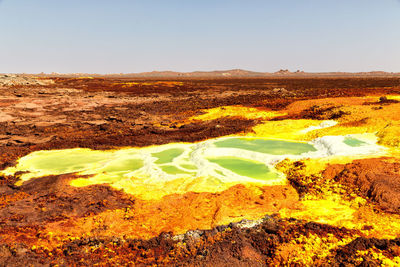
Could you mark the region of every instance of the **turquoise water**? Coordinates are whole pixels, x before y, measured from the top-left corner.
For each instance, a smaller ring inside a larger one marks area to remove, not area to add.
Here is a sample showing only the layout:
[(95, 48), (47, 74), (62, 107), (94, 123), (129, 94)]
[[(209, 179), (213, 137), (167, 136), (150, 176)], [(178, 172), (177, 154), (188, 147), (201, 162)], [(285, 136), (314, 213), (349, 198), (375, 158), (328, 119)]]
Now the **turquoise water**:
[(305, 143), (284, 141), (278, 140), (257, 139), (251, 138), (230, 138), (225, 140), (217, 141), (214, 143), (216, 147), (227, 148), (237, 148), (242, 149), (274, 155), (299, 155), (306, 152), (316, 151), (315, 147), (309, 144)]

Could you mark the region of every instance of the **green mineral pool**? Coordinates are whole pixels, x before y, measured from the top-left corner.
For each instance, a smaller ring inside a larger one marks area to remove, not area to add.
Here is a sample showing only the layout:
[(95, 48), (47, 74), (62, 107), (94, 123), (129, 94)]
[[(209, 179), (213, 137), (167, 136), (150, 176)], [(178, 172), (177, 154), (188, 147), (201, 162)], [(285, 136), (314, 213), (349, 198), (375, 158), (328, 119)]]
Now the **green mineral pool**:
[[(71, 184), (77, 186), (84, 186), (92, 184), (108, 183), (117, 188), (135, 193), (139, 190), (144, 194), (151, 191), (151, 188), (158, 188), (164, 192), (167, 187), (170, 193), (175, 189), (198, 191), (216, 191), (224, 189), (229, 185), (241, 183), (257, 183), (268, 184), (285, 183), (285, 176), (275, 169), (274, 165), (285, 158), (301, 159), (307, 157), (325, 157), (330, 150), (325, 147), (344, 147), (340, 153), (358, 153), (363, 150), (370, 151), (371, 145), (349, 136), (343, 138), (339, 137), (332, 137), (313, 143), (300, 142), (259, 138), (232, 137), (212, 139), (197, 143), (175, 143), (164, 145), (139, 148), (127, 148), (103, 151), (78, 148), (72, 149), (34, 152), (24, 157), (20, 158), (16, 166), (8, 168), (0, 172), (6, 175), (13, 175), (17, 172), (22, 172), (18, 186), (32, 178), (53, 175), (76, 173), (80, 178), (73, 180)], [(334, 145), (328, 142), (336, 142)]]
[(185, 174), (190, 175), (191, 173), (180, 168), (172, 165), (165, 165), (161, 166), (161, 168), (165, 173), (174, 175)]
[(110, 173), (119, 172), (131, 172), (139, 169), (143, 167), (144, 165), (142, 160), (138, 158), (127, 158), (129, 159), (115, 160), (110, 162), (101, 169), (104, 172)]
[(223, 148), (235, 148), (248, 150), (258, 152), (274, 155), (299, 155), (306, 152), (316, 151), (315, 147), (311, 145), (306, 143), (296, 142), (277, 140), (273, 140), (254, 138), (230, 138), (215, 142), (215, 146)]
[(359, 140), (353, 137), (345, 137), (344, 141), (342, 142), (349, 146), (354, 147), (359, 147), (367, 144), (366, 143), (366, 142)]
[(159, 159), (154, 163), (158, 164), (169, 163), (173, 161), (173, 159), (180, 155), (184, 152), (184, 149), (180, 148), (172, 148), (160, 152), (154, 153), (151, 155)]
[(275, 179), (279, 177), (279, 174), (276, 172), (272, 172), (268, 166), (263, 163), (252, 160), (243, 159), (236, 157), (218, 157), (214, 158), (208, 158), (209, 161), (217, 164), (222, 167), (235, 173), (239, 175), (261, 180)]

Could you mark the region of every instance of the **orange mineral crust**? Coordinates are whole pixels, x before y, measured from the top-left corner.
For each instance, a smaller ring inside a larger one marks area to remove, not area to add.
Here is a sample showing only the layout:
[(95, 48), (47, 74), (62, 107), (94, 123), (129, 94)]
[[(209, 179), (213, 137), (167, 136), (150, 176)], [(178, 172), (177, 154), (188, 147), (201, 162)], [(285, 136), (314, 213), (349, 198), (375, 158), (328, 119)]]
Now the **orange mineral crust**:
[[(261, 188), (248, 188), (242, 185), (238, 185), (220, 193), (213, 194), (209, 193), (188, 193), (181, 195), (169, 195), (157, 201), (143, 201), (137, 198), (134, 204), (126, 208), (106, 211), (93, 216), (89, 216), (79, 219), (74, 219), (47, 224), (45, 231), (64, 238), (68, 236), (94, 236), (99, 235), (113, 237), (142, 238), (147, 239), (157, 236), (163, 232), (169, 232), (173, 234), (182, 234), (192, 229), (211, 229), (216, 226), (239, 221), (245, 218), (256, 220), (262, 218), (268, 213), (275, 213), (283, 208), (294, 208), (298, 203), (298, 196), (296, 190), (289, 186), (272, 186)], [(101, 228), (104, 224), (107, 228)]]

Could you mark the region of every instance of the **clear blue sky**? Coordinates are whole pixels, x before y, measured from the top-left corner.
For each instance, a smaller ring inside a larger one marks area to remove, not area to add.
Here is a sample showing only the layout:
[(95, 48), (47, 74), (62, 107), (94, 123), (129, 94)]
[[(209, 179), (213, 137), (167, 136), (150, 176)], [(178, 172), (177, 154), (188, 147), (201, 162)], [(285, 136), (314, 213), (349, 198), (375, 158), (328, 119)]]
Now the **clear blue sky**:
[(240, 68), (249, 70), (273, 72), (283, 68), (292, 70), (319, 71), (363, 71), (380, 70), (400, 72), (400, 0), (195, 0), (5, 0), (0, 0), (0, 73), (17, 72), (37, 73), (42, 72), (56, 72), (123, 73), (159, 70), (192, 71)]

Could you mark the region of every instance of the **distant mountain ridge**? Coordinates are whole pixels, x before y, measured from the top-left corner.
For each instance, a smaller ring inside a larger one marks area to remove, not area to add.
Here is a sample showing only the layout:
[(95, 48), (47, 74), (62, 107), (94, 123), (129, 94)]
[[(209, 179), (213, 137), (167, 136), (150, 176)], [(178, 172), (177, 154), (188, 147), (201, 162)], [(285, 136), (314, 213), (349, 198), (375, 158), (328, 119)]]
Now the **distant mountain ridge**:
[(228, 78), (263, 77), (316, 77), (323, 77), (360, 76), (364, 77), (379, 76), (377, 77), (386, 76), (400, 76), (400, 73), (386, 72), (382, 71), (360, 72), (306, 72), (298, 70), (293, 72), (286, 69), (282, 69), (276, 72), (258, 72), (240, 69), (234, 69), (230, 70), (202, 71), (185, 72), (167, 71), (156, 71), (137, 73), (114, 73), (106, 74), (84, 73), (54, 73), (26, 74), (23, 75), (62, 77), (113, 77), (130, 78), (128, 77), (137, 78), (173, 78), (177, 77), (190, 78)]

